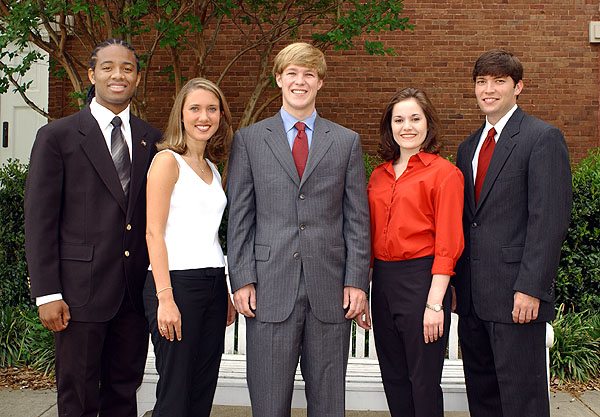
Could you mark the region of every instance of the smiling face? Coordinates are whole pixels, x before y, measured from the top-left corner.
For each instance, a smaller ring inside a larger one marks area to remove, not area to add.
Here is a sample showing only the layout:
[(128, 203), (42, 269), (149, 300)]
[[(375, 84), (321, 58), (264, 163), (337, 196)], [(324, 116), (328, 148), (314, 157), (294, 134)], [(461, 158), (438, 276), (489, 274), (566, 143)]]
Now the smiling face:
[(189, 93), (184, 102), (182, 110), (182, 119), (186, 140), (189, 147), (192, 141), (207, 142), (215, 133), (218, 130), (221, 117), (220, 103), (218, 97), (213, 93), (207, 90), (201, 88), (197, 88)]
[(311, 115), (315, 108), (316, 96), (324, 81), (319, 78), (316, 70), (298, 65), (290, 64), (283, 70), (281, 74), (276, 74), (276, 79), (278, 86), (282, 89), (283, 107), (286, 111), (299, 120), (302, 120)]
[(401, 154), (407, 156), (411, 156), (418, 153), (421, 149), (421, 147), (427, 136), (427, 132), (428, 126), (426, 117), (423, 110), (415, 98), (409, 98), (395, 104), (392, 110), (391, 121), (391, 129), (395, 142), (399, 145)]
[(515, 86), (514, 80), (509, 76), (497, 76), (488, 75), (484, 76), (477, 76), (475, 80), (475, 93), (478, 104), (481, 110), (487, 117), (489, 122), (494, 125), (516, 104), (517, 98), (523, 87), (523, 83), (521, 79)]
[(97, 58), (95, 68), (88, 70), (88, 76), (91, 82), (95, 87), (96, 101), (116, 114), (124, 110), (128, 105), (140, 80), (141, 75), (137, 70), (135, 54), (132, 51), (121, 45), (112, 44), (97, 51)]

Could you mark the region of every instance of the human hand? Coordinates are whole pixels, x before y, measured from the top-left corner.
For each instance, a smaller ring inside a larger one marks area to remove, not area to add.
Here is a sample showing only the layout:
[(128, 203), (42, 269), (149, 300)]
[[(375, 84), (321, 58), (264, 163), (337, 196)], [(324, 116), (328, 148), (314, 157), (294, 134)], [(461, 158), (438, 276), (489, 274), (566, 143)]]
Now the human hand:
[(444, 328), (444, 314), (443, 310), (437, 312), (428, 308), (425, 308), (423, 319), (424, 339), (425, 343), (434, 342), (439, 338), (443, 336)]
[(371, 321), (369, 307), (367, 302), (367, 307), (365, 311), (357, 316), (355, 318), (357, 325), (362, 328), (366, 330), (370, 330), (371, 328)]
[(513, 321), (515, 323), (524, 324), (536, 319), (538, 316), (540, 301), (539, 299), (521, 292), (516, 291), (514, 295), (514, 305), (512, 313)]
[(39, 317), (44, 327), (49, 329), (54, 332), (58, 332), (66, 329), (71, 317), (69, 308), (64, 300), (56, 300), (39, 306)]
[(180, 312), (172, 296), (159, 299), (157, 314), (157, 323), (160, 334), (172, 342), (176, 336), (179, 342), (182, 338), (182, 321)]
[(235, 291), (234, 296), (234, 302), (235, 308), (238, 312), (246, 317), (251, 318), (256, 317), (252, 310), (256, 310), (256, 291), (253, 282)]
[(235, 319), (236, 311), (231, 299), (231, 298), (228, 293), (227, 298), (227, 305), (228, 303), (227, 310), (227, 317), (226, 326), (229, 326), (234, 323)]
[(342, 304), (344, 310), (348, 309), (348, 310), (345, 316), (346, 319), (351, 319), (355, 318), (360, 315), (362, 316), (368, 309), (368, 304), (366, 298), (366, 293), (362, 290), (355, 287), (347, 286), (344, 287), (343, 300), (343, 306)]

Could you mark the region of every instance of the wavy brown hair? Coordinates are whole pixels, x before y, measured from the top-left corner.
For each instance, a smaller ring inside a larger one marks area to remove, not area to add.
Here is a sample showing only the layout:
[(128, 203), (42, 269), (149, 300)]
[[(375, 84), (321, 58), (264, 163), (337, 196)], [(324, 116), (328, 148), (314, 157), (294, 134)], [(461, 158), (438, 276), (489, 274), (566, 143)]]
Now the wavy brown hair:
[(400, 147), (394, 139), (391, 124), (392, 112), (395, 104), (413, 98), (417, 101), (424, 113), (427, 121), (428, 132), (426, 138), (421, 147), (421, 150), (427, 153), (438, 154), (441, 147), (441, 122), (434, 106), (425, 92), (421, 89), (409, 87), (401, 90), (393, 96), (385, 108), (380, 123), (380, 146), (379, 153), (384, 160), (389, 161), (396, 160), (400, 155)]
[(187, 97), (192, 92), (198, 89), (203, 89), (213, 93), (219, 100), (221, 115), (218, 129), (208, 142), (205, 151), (205, 156), (212, 162), (217, 164), (227, 159), (230, 151), (233, 135), (231, 114), (224, 95), (218, 86), (209, 80), (202, 78), (195, 78), (188, 81), (181, 90), (175, 99), (169, 118), (167, 126), (162, 139), (157, 145), (158, 151), (168, 149), (180, 154), (184, 154), (187, 150), (186, 138), (182, 120), (182, 110)]

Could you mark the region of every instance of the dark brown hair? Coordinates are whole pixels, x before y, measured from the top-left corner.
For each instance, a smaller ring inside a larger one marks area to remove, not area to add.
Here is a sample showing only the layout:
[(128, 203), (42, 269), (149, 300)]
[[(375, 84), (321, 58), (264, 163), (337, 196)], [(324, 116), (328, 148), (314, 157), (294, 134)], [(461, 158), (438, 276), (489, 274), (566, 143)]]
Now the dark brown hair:
[(473, 69), (473, 81), (475, 81), (478, 76), (492, 76), (503, 77), (507, 76), (511, 77), (516, 85), (523, 77), (523, 66), (517, 57), (512, 53), (499, 49), (495, 49), (483, 53), (477, 60)]
[(408, 99), (414, 98), (422, 109), (427, 121), (427, 125), (428, 131), (427, 136), (420, 149), (427, 153), (438, 154), (441, 147), (441, 122), (434, 106), (425, 92), (421, 89), (408, 87), (401, 90), (393, 96), (385, 108), (380, 123), (380, 146), (379, 153), (385, 161), (396, 160), (400, 155), (400, 147), (394, 139), (391, 124), (392, 113), (394, 106), (398, 103)]

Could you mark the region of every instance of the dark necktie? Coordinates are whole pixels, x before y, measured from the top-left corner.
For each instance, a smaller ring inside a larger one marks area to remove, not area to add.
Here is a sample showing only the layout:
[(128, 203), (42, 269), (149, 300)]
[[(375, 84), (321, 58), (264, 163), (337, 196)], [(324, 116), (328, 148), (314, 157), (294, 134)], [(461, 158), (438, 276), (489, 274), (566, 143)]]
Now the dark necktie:
[(130, 170), (131, 164), (128, 147), (121, 131), (121, 126), (122, 122), (119, 116), (115, 116), (111, 122), (113, 129), (111, 133), (111, 153), (120, 181), (121, 185), (127, 199), (128, 196), (130, 177)]
[(495, 128), (492, 127), (489, 131), (484, 141), (479, 154), (478, 160), (477, 173), (475, 183), (475, 201), (477, 204), (481, 191), (482, 187), (495, 146), (496, 143), (494, 139), (494, 135), (496, 134)]
[(306, 165), (309, 150), (308, 145), (308, 139), (305, 130), (306, 125), (302, 122), (298, 122), (294, 125), (298, 132), (295, 138), (292, 149), (292, 153), (295, 164), (300, 178), (302, 178), (303, 173)]

